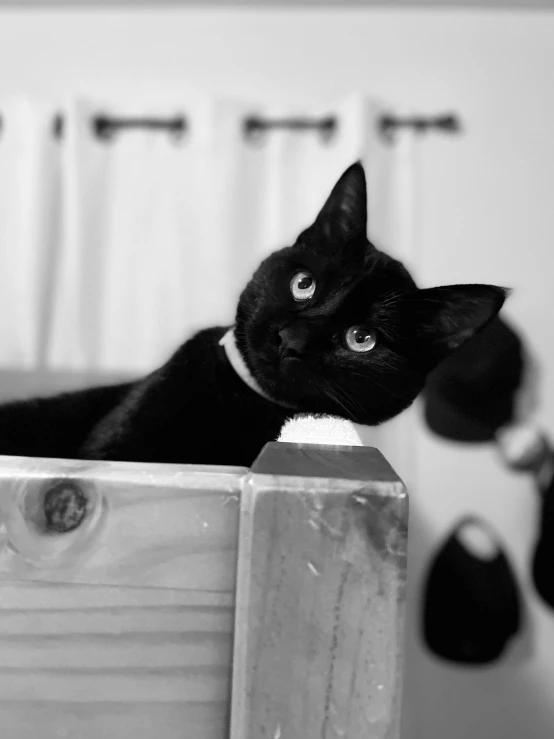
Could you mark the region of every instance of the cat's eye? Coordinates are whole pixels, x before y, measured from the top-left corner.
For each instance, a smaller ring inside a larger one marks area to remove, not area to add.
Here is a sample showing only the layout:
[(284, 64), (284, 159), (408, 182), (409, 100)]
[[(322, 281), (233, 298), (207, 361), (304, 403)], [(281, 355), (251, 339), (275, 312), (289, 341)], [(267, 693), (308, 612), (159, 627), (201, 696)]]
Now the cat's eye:
[(351, 351), (360, 352), (367, 352), (373, 349), (376, 344), (376, 337), (375, 333), (361, 326), (355, 326), (347, 329), (345, 336), (345, 341), (347, 346)]
[(308, 300), (314, 295), (316, 287), (315, 279), (307, 272), (300, 271), (294, 276), (290, 283), (290, 287), (293, 298), (297, 301), (303, 301)]

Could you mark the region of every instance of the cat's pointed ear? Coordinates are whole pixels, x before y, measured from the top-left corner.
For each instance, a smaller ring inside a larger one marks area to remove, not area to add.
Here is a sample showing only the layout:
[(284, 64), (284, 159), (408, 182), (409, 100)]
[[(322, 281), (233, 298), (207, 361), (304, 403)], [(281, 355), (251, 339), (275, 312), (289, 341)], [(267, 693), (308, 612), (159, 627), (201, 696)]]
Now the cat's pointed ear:
[(356, 239), (361, 236), (365, 237), (367, 232), (367, 193), (365, 173), (362, 164), (358, 161), (349, 167), (342, 175), (333, 188), (326, 202), (316, 218), (315, 225), (321, 228), (324, 235), (333, 241), (337, 240), (345, 242)]
[(454, 350), (482, 329), (498, 314), (511, 290), (496, 286), (480, 284), (469, 284), (421, 289), (408, 296), (407, 307), (411, 313), (411, 317), (416, 323), (416, 333), (422, 352), (427, 353), (435, 364), (441, 361)]

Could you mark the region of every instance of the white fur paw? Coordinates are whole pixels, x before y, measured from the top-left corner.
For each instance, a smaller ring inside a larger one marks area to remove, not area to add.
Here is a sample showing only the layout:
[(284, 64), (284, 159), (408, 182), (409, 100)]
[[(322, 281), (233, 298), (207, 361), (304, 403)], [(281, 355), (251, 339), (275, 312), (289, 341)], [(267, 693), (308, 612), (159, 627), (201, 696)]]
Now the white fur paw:
[(286, 421), (277, 440), (281, 442), (332, 445), (363, 446), (355, 424), (347, 420), (331, 416), (324, 416), (298, 415)]

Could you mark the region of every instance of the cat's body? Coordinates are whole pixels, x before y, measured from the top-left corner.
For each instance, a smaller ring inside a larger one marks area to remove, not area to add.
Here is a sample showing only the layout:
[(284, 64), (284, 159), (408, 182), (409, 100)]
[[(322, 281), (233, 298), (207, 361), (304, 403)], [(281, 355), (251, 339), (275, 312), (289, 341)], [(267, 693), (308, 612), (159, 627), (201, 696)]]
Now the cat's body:
[(234, 328), (238, 365), (220, 342), (227, 328), (211, 328), (198, 333), (181, 346), (164, 366), (138, 382), (0, 406), (0, 454), (172, 463), (250, 465), (266, 442), (276, 439), (286, 418), (298, 412), (327, 413), (374, 425), (390, 419), (409, 406), (421, 390), (431, 369), (484, 326), (498, 313), (507, 295), (504, 289), (486, 285), (464, 285), (419, 290), (403, 265), (381, 252), (366, 239), (366, 179), (360, 163), (350, 167), (340, 179), (313, 225), (301, 234), (294, 245), (274, 253), (262, 263), (240, 297)]
[(283, 423), (291, 411), (266, 399), (248, 387), (232, 367), (220, 342), (229, 328), (218, 327), (201, 331), (180, 347), (165, 365), (143, 379), (130, 383), (97, 388), (29, 401), (18, 401), (0, 406), (0, 447), (2, 454), (28, 456), (177, 463), (249, 465), (265, 442), (276, 438)]
[(81, 458), (153, 462), (183, 463), (190, 460), (197, 464), (250, 465), (266, 442), (277, 438), (280, 428), (291, 411), (267, 399), (248, 387), (232, 367), (220, 342), (227, 328), (211, 328), (199, 332), (183, 345), (164, 366), (143, 380), (135, 384), (125, 398), (92, 432), (79, 451)]

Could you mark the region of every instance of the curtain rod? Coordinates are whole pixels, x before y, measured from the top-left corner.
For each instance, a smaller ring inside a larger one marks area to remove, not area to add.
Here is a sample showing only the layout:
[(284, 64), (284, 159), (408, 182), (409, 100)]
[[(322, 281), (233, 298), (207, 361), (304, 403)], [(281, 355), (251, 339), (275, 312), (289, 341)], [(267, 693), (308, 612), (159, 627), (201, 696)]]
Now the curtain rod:
[[(189, 126), (187, 118), (180, 115), (168, 118), (135, 117), (117, 117), (99, 114), (92, 117), (91, 126), (94, 134), (99, 140), (110, 141), (119, 131), (132, 129), (157, 130), (165, 131), (177, 139), (181, 138), (187, 133)], [(317, 130), (325, 141), (331, 139), (339, 127), (339, 119), (333, 115), (320, 118), (300, 117), (292, 117), (269, 119), (256, 116), (248, 116), (243, 123), (243, 130), (246, 137), (257, 139), (265, 132), (280, 129), (300, 131)], [(391, 140), (398, 129), (410, 129), (420, 134), (432, 130), (448, 133), (458, 133), (461, 129), (460, 118), (455, 114), (450, 113), (441, 115), (400, 117), (387, 114), (378, 118), (377, 129), (387, 140)], [(56, 114), (53, 121), (53, 134), (58, 139), (64, 136), (65, 122), (63, 114)], [(4, 125), (3, 119), (0, 115), (0, 131)]]

